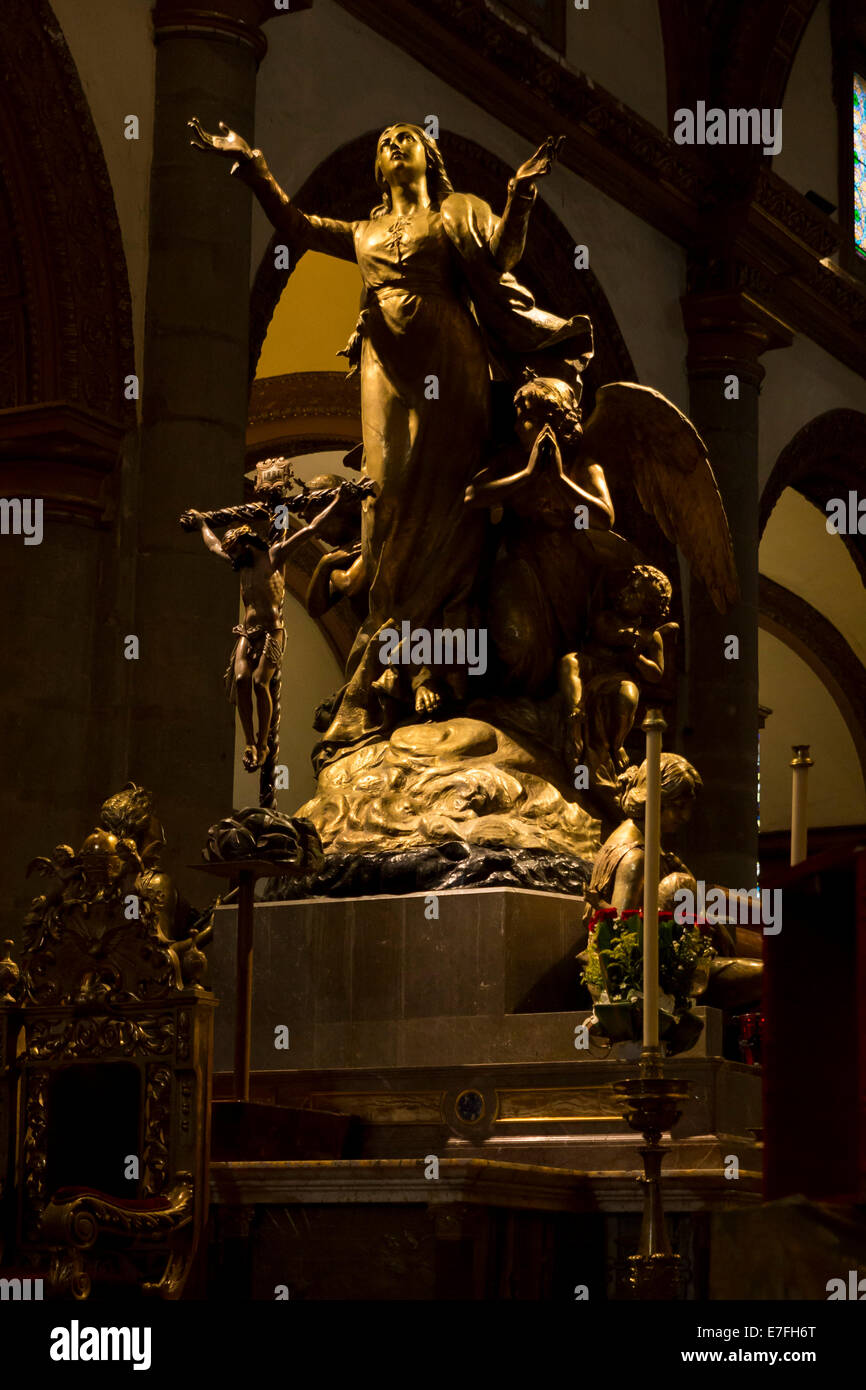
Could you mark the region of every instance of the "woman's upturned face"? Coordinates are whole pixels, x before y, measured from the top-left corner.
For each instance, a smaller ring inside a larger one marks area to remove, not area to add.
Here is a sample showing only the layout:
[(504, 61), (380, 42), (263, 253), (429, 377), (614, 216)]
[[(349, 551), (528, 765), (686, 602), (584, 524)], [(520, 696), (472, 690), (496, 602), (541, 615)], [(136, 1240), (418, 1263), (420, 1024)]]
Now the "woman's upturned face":
[(425, 148), (418, 136), (409, 126), (397, 125), (384, 131), (379, 140), (377, 158), (377, 167), (388, 184), (411, 182), (426, 174), (427, 161)]

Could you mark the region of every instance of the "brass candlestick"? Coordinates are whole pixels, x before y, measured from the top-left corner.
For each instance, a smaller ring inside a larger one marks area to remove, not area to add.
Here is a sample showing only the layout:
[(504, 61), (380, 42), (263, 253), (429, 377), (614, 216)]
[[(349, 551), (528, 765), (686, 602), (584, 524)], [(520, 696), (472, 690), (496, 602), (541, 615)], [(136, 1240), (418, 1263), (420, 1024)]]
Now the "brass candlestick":
[(644, 1207), (638, 1253), (629, 1257), (629, 1282), (634, 1297), (643, 1300), (674, 1299), (679, 1295), (681, 1257), (672, 1252), (667, 1232), (661, 1193), (661, 1165), (670, 1148), (661, 1145), (661, 1134), (670, 1130), (680, 1117), (682, 1104), (688, 1096), (688, 1083), (683, 1080), (644, 1074), (645, 1068), (641, 1062), (641, 1076), (614, 1084), (614, 1090), (625, 1102), (625, 1118), (630, 1127), (642, 1133), (646, 1142), (640, 1149), (644, 1167)]
[(680, 1277), (680, 1257), (672, 1252), (666, 1228), (661, 1191), (661, 1165), (669, 1149), (661, 1145), (661, 1135), (672, 1128), (681, 1115), (680, 1105), (688, 1095), (688, 1082), (663, 1077), (662, 1049), (658, 1033), (659, 961), (658, 944), (658, 894), (660, 851), (661, 797), (660, 774), (662, 735), (667, 726), (660, 709), (648, 709), (642, 728), (646, 735), (647, 783), (644, 838), (645, 850), (643, 931), (643, 1042), (639, 1077), (613, 1085), (625, 1103), (625, 1118), (630, 1127), (642, 1133), (646, 1142), (640, 1149), (644, 1167), (644, 1208), (638, 1254), (629, 1257), (629, 1280), (633, 1295), (639, 1299), (672, 1299), (678, 1296)]
[(662, 737), (667, 725), (660, 708), (648, 708), (642, 726), (646, 739), (646, 793), (644, 831), (645, 860), (644, 873), (642, 949), (643, 959), (643, 1044), (641, 1058), (641, 1076), (646, 1077), (662, 1077), (662, 1051), (659, 1040), (659, 960), (658, 915), (661, 814), (661, 792), (660, 788)]

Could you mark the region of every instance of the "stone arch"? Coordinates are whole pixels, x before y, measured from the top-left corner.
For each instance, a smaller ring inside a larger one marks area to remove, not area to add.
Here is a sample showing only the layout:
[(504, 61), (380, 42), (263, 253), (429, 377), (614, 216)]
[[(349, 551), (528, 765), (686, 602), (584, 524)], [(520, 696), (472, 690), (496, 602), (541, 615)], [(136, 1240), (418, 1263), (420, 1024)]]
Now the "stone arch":
[[(760, 506), (760, 529), (761, 535), (775, 505), (786, 488), (791, 486), (824, 513), (831, 497), (847, 497), (848, 492), (866, 488), (866, 413), (846, 408), (828, 411), (814, 418), (799, 430), (780, 454), (763, 489)], [(841, 536), (856, 566), (862, 581), (866, 584), (866, 534)]]
[(121, 233), (102, 147), (70, 52), (47, 0), (35, 0), (16, 9), (14, 20), (0, 27), (0, 279), (0, 453), (3, 490), (25, 494), (33, 489), (33, 467), (39, 467), (39, 491), (50, 509), (68, 516), (105, 517), (107, 501), (106, 478), (113, 472), (124, 433), (135, 425), (135, 405), (124, 397), (124, 378), (134, 372), (131, 298)]
[[(731, 0), (658, 0), (665, 56), (669, 130), (673, 130), (675, 110), (682, 108), (694, 110), (699, 99), (712, 108), (781, 108), (784, 93), (801, 40), (818, 0), (761, 0), (760, 5)], [(731, 144), (717, 147), (709, 161), (694, 147), (690, 152), (692, 162), (702, 165), (710, 180), (700, 199), (698, 239), (695, 244), (701, 261), (710, 261), (703, 274), (715, 272), (717, 259), (727, 260), (736, 237), (745, 230), (751, 203), (770, 176), (770, 163), (759, 144)]]
[(716, 105), (780, 107), (798, 46), (816, 6), (818, 0), (763, 0), (760, 5), (740, 5), (737, 0), (708, 0), (700, 5), (691, 0), (658, 0), (666, 64), (669, 120), (678, 107), (693, 106), (699, 98)]
[(866, 783), (866, 669), (838, 629), (813, 606), (781, 585), (762, 574), (759, 589), (759, 626), (782, 642), (805, 662), (822, 683), (832, 698), (854, 742), (865, 787)]
[(347, 451), (360, 442), (360, 389), (357, 375), (348, 379), (339, 371), (304, 371), (257, 379), (252, 384), (246, 446), (248, 470), (261, 459), (277, 453), (297, 455), (343, 446)]
[(69, 401), (117, 421), (134, 420), (134, 408), (124, 400), (123, 378), (132, 368), (131, 300), (121, 235), (111, 185), (99, 138), (74, 63), (48, 0), (35, 0), (16, 9), (14, 21), (0, 27), (0, 168), (5, 199), (4, 260), (16, 267), (16, 327), (26, 336), (19, 344), (14, 403)]

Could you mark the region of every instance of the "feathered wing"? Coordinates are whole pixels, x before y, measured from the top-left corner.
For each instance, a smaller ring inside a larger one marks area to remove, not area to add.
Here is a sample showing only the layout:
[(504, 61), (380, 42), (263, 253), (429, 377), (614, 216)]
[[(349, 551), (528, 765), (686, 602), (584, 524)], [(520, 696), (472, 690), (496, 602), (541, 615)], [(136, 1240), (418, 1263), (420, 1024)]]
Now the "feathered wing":
[(603, 386), (597, 393), (595, 409), (584, 427), (585, 451), (614, 477), (630, 477), (643, 508), (654, 517), (668, 539), (680, 547), (691, 569), (706, 586), (718, 611), (725, 612), (740, 596), (730, 532), (724, 507), (703, 441), (689, 419), (658, 391), (632, 383), (618, 382)]

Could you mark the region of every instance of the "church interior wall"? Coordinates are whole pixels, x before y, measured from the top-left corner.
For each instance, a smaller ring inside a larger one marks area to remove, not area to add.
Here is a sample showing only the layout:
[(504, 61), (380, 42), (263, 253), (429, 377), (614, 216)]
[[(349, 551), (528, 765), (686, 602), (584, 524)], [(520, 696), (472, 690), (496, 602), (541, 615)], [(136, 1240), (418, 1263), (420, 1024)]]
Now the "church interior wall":
[(791, 749), (794, 744), (809, 743), (813, 765), (809, 770), (808, 793), (809, 823), (813, 826), (862, 825), (864, 818), (864, 781), (854, 742), (831, 695), (821, 680), (793, 650), (771, 633), (759, 631), (760, 703), (772, 710), (760, 735), (761, 781), (760, 812), (761, 832), (785, 831), (791, 824)]
[[(833, 205), (838, 205), (838, 129), (832, 82), (832, 54), (829, 0), (819, 0), (801, 40), (789, 77), (782, 106), (782, 147), (772, 161), (772, 169), (802, 194), (813, 191)], [(832, 215), (838, 221), (838, 212)]]
[(605, 88), (638, 114), (662, 130), (667, 130), (667, 110), (665, 60), (657, 0), (606, 0), (603, 4), (591, 3), (582, 10), (571, 4), (566, 4), (566, 59), (570, 66), (585, 74)]
[[(810, 742), (815, 765), (810, 773), (810, 822), (815, 825), (862, 824), (866, 816), (866, 799), (860, 767), (846, 726), (831, 695), (798, 656), (765, 632), (759, 634), (760, 701), (774, 711), (762, 735), (762, 831), (790, 824), (790, 745)], [(789, 487), (777, 501), (763, 534), (759, 554), (760, 572), (807, 602), (835, 626), (861, 661), (866, 661), (866, 590), (842, 537), (826, 531), (827, 516)], [(866, 407), (866, 388), (862, 379), (805, 336), (797, 334), (791, 347), (764, 356), (765, 374), (760, 401), (759, 455), (760, 487), (764, 486), (780, 453), (803, 426), (829, 409)], [(827, 501), (836, 493), (828, 482)]]
[(762, 537), (759, 560), (762, 573), (806, 601), (819, 611), (837, 628), (859, 659), (866, 665), (866, 594), (856, 566), (841, 536), (826, 531), (827, 516), (794, 489), (786, 488), (773, 510)]
[(766, 353), (762, 359), (765, 375), (761, 388), (759, 446), (759, 487), (763, 490), (778, 456), (799, 430), (811, 420), (829, 410), (843, 408), (866, 410), (866, 381), (802, 333), (796, 334), (790, 347)]
[[(152, 41), (151, 0), (116, 0), (100, 5), (100, 23), (94, 26), (92, 10), (78, 0), (50, 0), (78, 72), (102, 146), (109, 173), (122, 234), (132, 299), (136, 370), (141, 375), (148, 259), (149, 182), (152, 150), (156, 50)], [(139, 139), (127, 139), (124, 134), (124, 118), (136, 114), (139, 122)]]
[[(762, 631), (759, 644), (760, 702), (774, 710), (762, 737), (762, 830), (778, 829), (790, 821), (788, 759), (783, 755), (793, 742), (812, 742), (815, 765), (809, 775), (815, 785), (829, 775), (837, 777), (835, 791), (817, 792), (810, 802), (810, 823), (832, 825), (864, 823), (866, 806), (862, 776), (844, 721), (830, 693), (824, 689), (818, 699), (819, 678), (785, 645)], [(763, 534), (759, 555), (760, 572), (808, 603), (831, 622), (861, 661), (866, 662), (866, 590), (842, 537), (827, 532), (827, 515), (789, 487), (777, 501)], [(831, 409), (866, 409), (866, 385), (861, 378), (804, 335), (798, 333), (790, 347), (764, 356), (766, 374), (761, 391), (759, 445), (760, 486), (764, 486), (780, 453), (809, 421)], [(828, 482), (827, 501), (838, 491)], [(823, 757), (817, 754), (815, 744), (823, 746)], [(826, 759), (825, 772), (817, 771)]]
[[(6, 612), (24, 620), (5, 646), (3, 690), (0, 694), (0, 727), (4, 729), (3, 785), (4, 862), (9, 874), (0, 908), (0, 930), (18, 934), (22, 912), (35, 890), (23, 880), (26, 864), (44, 849), (47, 806), (58, 808), (57, 823), (47, 830), (50, 837), (85, 835), (90, 807), (82, 806), (91, 783), (93, 713), (97, 698), (93, 685), (99, 635), (96, 619), (102, 551), (98, 536), (90, 526), (53, 524), (49, 543), (29, 549), (16, 540), (0, 552), (0, 581)], [(51, 636), (36, 650), (39, 633)], [(63, 603), (62, 620), (57, 607)]]

